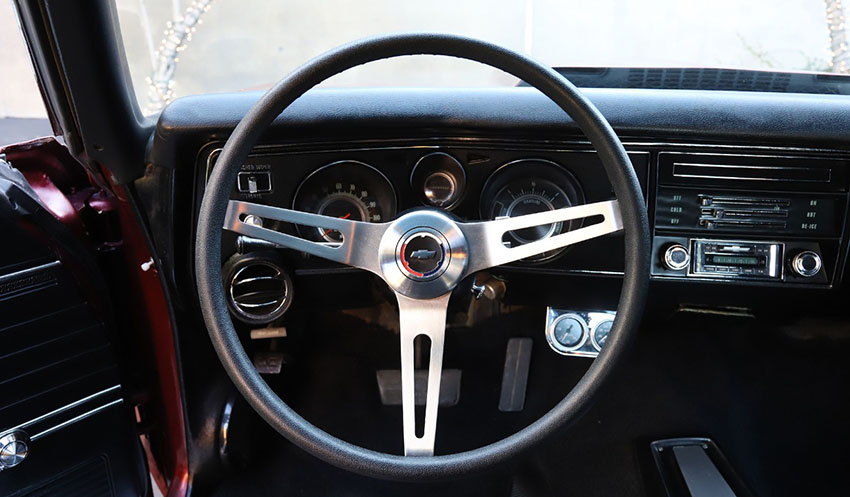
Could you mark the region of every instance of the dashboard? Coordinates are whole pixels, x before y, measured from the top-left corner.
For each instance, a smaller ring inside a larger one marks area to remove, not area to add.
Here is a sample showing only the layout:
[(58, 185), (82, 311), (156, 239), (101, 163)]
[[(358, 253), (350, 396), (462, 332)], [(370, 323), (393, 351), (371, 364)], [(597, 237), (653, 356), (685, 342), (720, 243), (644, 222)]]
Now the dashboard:
[[(653, 237), (651, 279), (657, 283), (672, 282), (687, 286), (710, 285), (697, 302), (717, 305), (716, 295), (728, 293), (729, 288), (765, 287), (777, 290), (831, 289), (840, 283), (847, 245), (844, 240), (848, 209), (847, 158), (808, 150), (711, 147), (706, 145), (625, 143), (649, 209)], [(390, 140), (382, 142), (258, 147), (242, 166), (231, 198), (358, 221), (384, 222), (413, 209), (436, 208), (465, 221), (510, 217), (616, 198), (596, 153), (580, 142), (529, 146), (520, 142), (442, 138), (431, 140)], [(624, 258), (622, 233), (617, 233), (491, 270), (496, 281), (517, 291), (527, 285), (537, 286), (537, 298), (513, 298), (514, 302), (546, 303), (546, 337), (551, 349), (560, 354), (592, 357), (600, 352), (613, 320), (615, 296), (598, 293), (597, 301), (576, 307), (576, 299), (560, 296), (555, 281), (560, 277), (584, 276), (581, 288), (593, 291), (599, 278), (619, 279)], [(357, 270), (303, 254), (279, 250), (268, 242), (229, 234), (224, 245), (224, 274), (232, 315), (248, 325), (271, 325), (290, 307), (295, 288), (310, 287), (325, 276)], [(506, 246), (520, 245), (578, 228), (584, 220), (505, 233), (502, 241)], [(341, 234), (330, 229), (265, 223), (265, 227), (331, 245), (341, 243)], [(199, 153), (199, 193), (221, 150), (221, 143), (211, 143)], [(328, 296), (325, 284), (308, 294), (313, 302), (324, 302)], [(350, 295), (338, 299), (351, 303)], [(750, 297), (737, 300), (746, 305)], [(263, 226), (264, 219), (251, 220)]]
[[(671, 147), (633, 145), (628, 153), (652, 213), (654, 262), (651, 277), (658, 279), (785, 286), (830, 287), (838, 282), (848, 199), (846, 160), (777, 150), (760, 153), (717, 151), (705, 146), (696, 151)], [(382, 222), (408, 210), (426, 207), (442, 209), (463, 220), (485, 220), (522, 215), (615, 198), (595, 152), (578, 146), (524, 148), (519, 144), (453, 142), (447, 139), (440, 144), (420, 145), (404, 143), (294, 151), (271, 146), (255, 152), (241, 168), (233, 198), (359, 221)], [(511, 266), (527, 272), (618, 274), (623, 260), (621, 236), (607, 236)], [(540, 226), (506, 234), (502, 242), (510, 247), (545, 238), (579, 227), (574, 223)], [(274, 226), (314, 241), (331, 244), (340, 242), (339, 232), (318, 228)], [(221, 146), (212, 144), (202, 156), (207, 173), (214, 165)], [(332, 267), (332, 263), (313, 260), (299, 262), (298, 269)]]
[[(768, 312), (821, 313), (837, 298), (846, 274), (850, 138), (850, 105), (844, 97), (723, 92), (583, 89), (620, 134), (644, 193), (652, 226), (651, 307), (733, 310), (760, 308)], [(480, 89), (359, 89), (311, 91), (294, 103), (270, 127), (241, 169), (231, 197), (235, 199), (371, 222), (384, 222), (412, 209), (437, 208), (463, 220), (484, 220), (613, 199), (612, 189), (595, 152), (571, 120), (543, 96), (529, 88)], [(192, 308), (194, 227), (206, 179), (229, 133), (260, 95), (253, 93), (195, 96), (178, 100), (163, 111), (148, 151), (149, 174), (134, 185), (154, 222), (153, 241), (172, 272), (164, 275), (176, 294)], [(248, 327), (277, 322), (293, 301), (303, 310), (370, 306), (390, 297), (352, 288), (371, 288), (367, 273), (225, 232), (222, 252), (225, 278), (248, 284), (230, 285), (233, 315)], [(614, 234), (489, 271), (490, 288), (507, 305), (543, 306), (549, 322), (570, 323), (563, 315), (579, 316), (583, 328), (604, 331), (617, 302), (624, 258), (622, 234)], [(545, 226), (506, 235), (502, 243), (519, 244), (577, 228), (573, 225)], [(272, 228), (324, 243), (338, 243), (338, 234), (330, 230), (286, 225)], [(595, 340), (585, 332), (582, 345), (569, 353), (593, 353)], [(465, 285), (487, 287), (479, 280)]]

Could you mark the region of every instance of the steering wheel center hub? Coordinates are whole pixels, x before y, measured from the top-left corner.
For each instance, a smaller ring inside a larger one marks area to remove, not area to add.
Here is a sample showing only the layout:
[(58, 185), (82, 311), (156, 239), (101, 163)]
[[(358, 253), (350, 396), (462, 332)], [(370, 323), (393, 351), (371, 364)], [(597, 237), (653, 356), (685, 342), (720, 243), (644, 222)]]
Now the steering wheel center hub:
[(427, 281), (437, 278), (444, 273), (451, 260), (451, 248), (448, 242), (440, 232), (426, 227), (412, 229), (400, 241), (396, 255), (397, 261), (402, 272), (409, 278), (415, 281)]
[(383, 235), (379, 247), (380, 270), (386, 282), (395, 291), (413, 299), (430, 299), (439, 297), (451, 291), (458, 283), (467, 267), (468, 259), (467, 241), (458, 225), (449, 217), (441, 211), (426, 209), (407, 213), (391, 223)]

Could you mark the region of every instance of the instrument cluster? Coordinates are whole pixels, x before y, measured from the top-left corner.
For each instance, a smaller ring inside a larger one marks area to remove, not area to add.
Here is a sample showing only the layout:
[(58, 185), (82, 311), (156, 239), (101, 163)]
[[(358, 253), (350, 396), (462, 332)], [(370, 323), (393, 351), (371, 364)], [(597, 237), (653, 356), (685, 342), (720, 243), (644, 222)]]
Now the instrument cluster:
[[(462, 221), (491, 220), (525, 215), (613, 199), (613, 190), (596, 153), (586, 148), (550, 149), (488, 144), (455, 143), (444, 146), (405, 144), (363, 148), (301, 148), (277, 146), (257, 149), (243, 164), (230, 198), (249, 202), (356, 221), (375, 223), (389, 222), (410, 211), (429, 208), (441, 210)], [(317, 292), (325, 299), (344, 301), (346, 306), (371, 305), (371, 293), (349, 293), (350, 278), (366, 276), (342, 269), (337, 264), (293, 250), (281, 250), (271, 242), (225, 231), (222, 245), (223, 271), (231, 312), (237, 320), (252, 325), (277, 323), (293, 298), (293, 283), (299, 284), (300, 292)], [(491, 271), (493, 280), (481, 284), (485, 296), (487, 285), (510, 278), (516, 288), (533, 279), (515, 278), (521, 275), (595, 274), (609, 276), (621, 273), (625, 257), (622, 233), (608, 235), (500, 267)], [(342, 235), (333, 229), (295, 225), (249, 215), (244, 222), (329, 245), (342, 243)], [(532, 227), (504, 233), (502, 243), (511, 247), (538, 241), (580, 228), (585, 219)], [(649, 153), (636, 150), (629, 154), (644, 189), (648, 181)], [(204, 158), (207, 172), (214, 166), (220, 148), (211, 146)], [(202, 194), (204, 175), (198, 175), (198, 195)], [(519, 297), (511, 298), (536, 299), (530, 295)]]
[[(298, 186), (292, 204), (292, 209), (357, 221), (384, 222), (393, 219), (397, 213), (397, 192), (391, 181), (374, 166), (355, 160), (341, 160), (323, 166), (308, 175)], [(518, 159), (500, 166), (488, 175), (479, 194), (477, 219), (488, 220), (519, 216), (564, 208), (584, 203), (584, 195), (578, 180), (567, 168), (550, 160), (536, 159)], [(458, 160), (446, 152), (432, 152), (419, 159), (411, 171), (409, 185), (418, 204), (450, 211), (456, 208), (464, 198), (477, 193), (467, 191), (466, 170)], [(515, 246), (555, 236), (580, 226), (580, 221), (532, 227), (505, 234), (503, 243), (508, 246)], [(333, 230), (299, 227), (299, 234), (316, 242), (341, 243), (341, 235)], [(559, 250), (537, 256), (528, 262), (541, 261), (555, 257), (564, 250)]]
[[(280, 146), (258, 149), (243, 165), (231, 198), (352, 220), (380, 223), (390, 221), (407, 211), (424, 208), (437, 208), (465, 221), (486, 220), (519, 216), (612, 199), (614, 195), (598, 156), (587, 148), (561, 149), (530, 148), (470, 143), (440, 145), (393, 144), (364, 148), (288, 149)], [(569, 247), (570, 257), (563, 257), (565, 249), (543, 254), (517, 265), (529, 269), (536, 267), (553, 271), (569, 270), (608, 272), (621, 270), (618, 254), (623, 251), (620, 239), (612, 236)], [(555, 236), (582, 226), (580, 220), (533, 227), (506, 233), (502, 242), (508, 246), (515, 246)], [(318, 242), (333, 244), (341, 242), (340, 234), (332, 230), (300, 226), (267, 226)], [(629, 154), (643, 187), (648, 179), (649, 153), (635, 151)], [(308, 267), (322, 268), (328, 263), (307, 258), (297, 263)], [(213, 148), (205, 155), (207, 168), (213, 167), (219, 149)], [(596, 256), (600, 251), (612, 255), (605, 261)]]

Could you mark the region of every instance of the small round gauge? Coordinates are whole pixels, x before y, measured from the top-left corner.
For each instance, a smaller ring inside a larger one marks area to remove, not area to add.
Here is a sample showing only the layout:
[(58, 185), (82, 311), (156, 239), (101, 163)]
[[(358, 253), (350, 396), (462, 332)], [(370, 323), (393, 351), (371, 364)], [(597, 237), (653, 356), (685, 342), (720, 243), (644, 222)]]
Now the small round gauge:
[[(520, 160), (502, 166), (488, 179), (482, 192), (481, 215), (486, 218), (493, 219), (513, 217), (559, 209), (583, 203), (583, 196), (576, 180), (570, 173), (554, 163), (542, 160)], [(517, 246), (554, 236), (578, 227), (579, 222), (573, 221), (568, 223), (557, 223), (532, 227), (506, 233), (502, 242), (509, 246)], [(551, 258), (564, 250), (559, 250), (544, 253), (527, 260), (539, 261)]]
[[(325, 166), (312, 173), (302, 183), (296, 192), (293, 204), (294, 210), (316, 213), (322, 215), (355, 221), (380, 222), (390, 219), (395, 215), (396, 203), (395, 193), (389, 180), (376, 169), (364, 163), (355, 161), (340, 161)], [(333, 243), (342, 243), (342, 235), (338, 231), (324, 228), (298, 226), (299, 233), (306, 238), (315, 241)]]
[(598, 322), (594, 325), (590, 335), (592, 344), (597, 351), (601, 351), (615, 322), (613, 318), (606, 318), (603, 320)]
[(587, 323), (581, 316), (571, 313), (567, 313), (559, 316), (552, 321), (547, 330), (546, 336), (547, 340), (554, 349), (560, 353), (564, 353), (574, 351), (582, 347), (587, 340)]
[(410, 180), (413, 190), (419, 193), (421, 201), (425, 204), (448, 210), (453, 209), (463, 197), (466, 185), (466, 174), (460, 162), (450, 155), (443, 152), (434, 152), (424, 156), (418, 160), (412, 171)]

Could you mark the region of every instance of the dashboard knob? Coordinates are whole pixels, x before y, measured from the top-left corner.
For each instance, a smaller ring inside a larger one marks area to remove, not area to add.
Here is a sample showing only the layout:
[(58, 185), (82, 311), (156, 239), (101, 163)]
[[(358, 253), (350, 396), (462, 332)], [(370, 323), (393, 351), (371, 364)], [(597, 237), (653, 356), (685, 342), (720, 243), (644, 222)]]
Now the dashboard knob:
[(262, 218), (259, 217), (254, 215), (248, 215), (244, 218), (243, 222), (254, 226), (263, 227), (263, 222)]
[(29, 437), (23, 431), (14, 431), (9, 433), (3, 434), (0, 438), (0, 471), (16, 466), (25, 460), (29, 453)]
[(687, 268), (690, 261), (690, 257), (688, 249), (682, 244), (675, 243), (668, 246), (663, 255), (663, 262), (666, 268), (670, 270), (679, 271)]
[(817, 275), (820, 271), (822, 267), (822, 259), (815, 251), (803, 251), (794, 256), (791, 264), (793, 269), (796, 274), (802, 277), (811, 277)]

